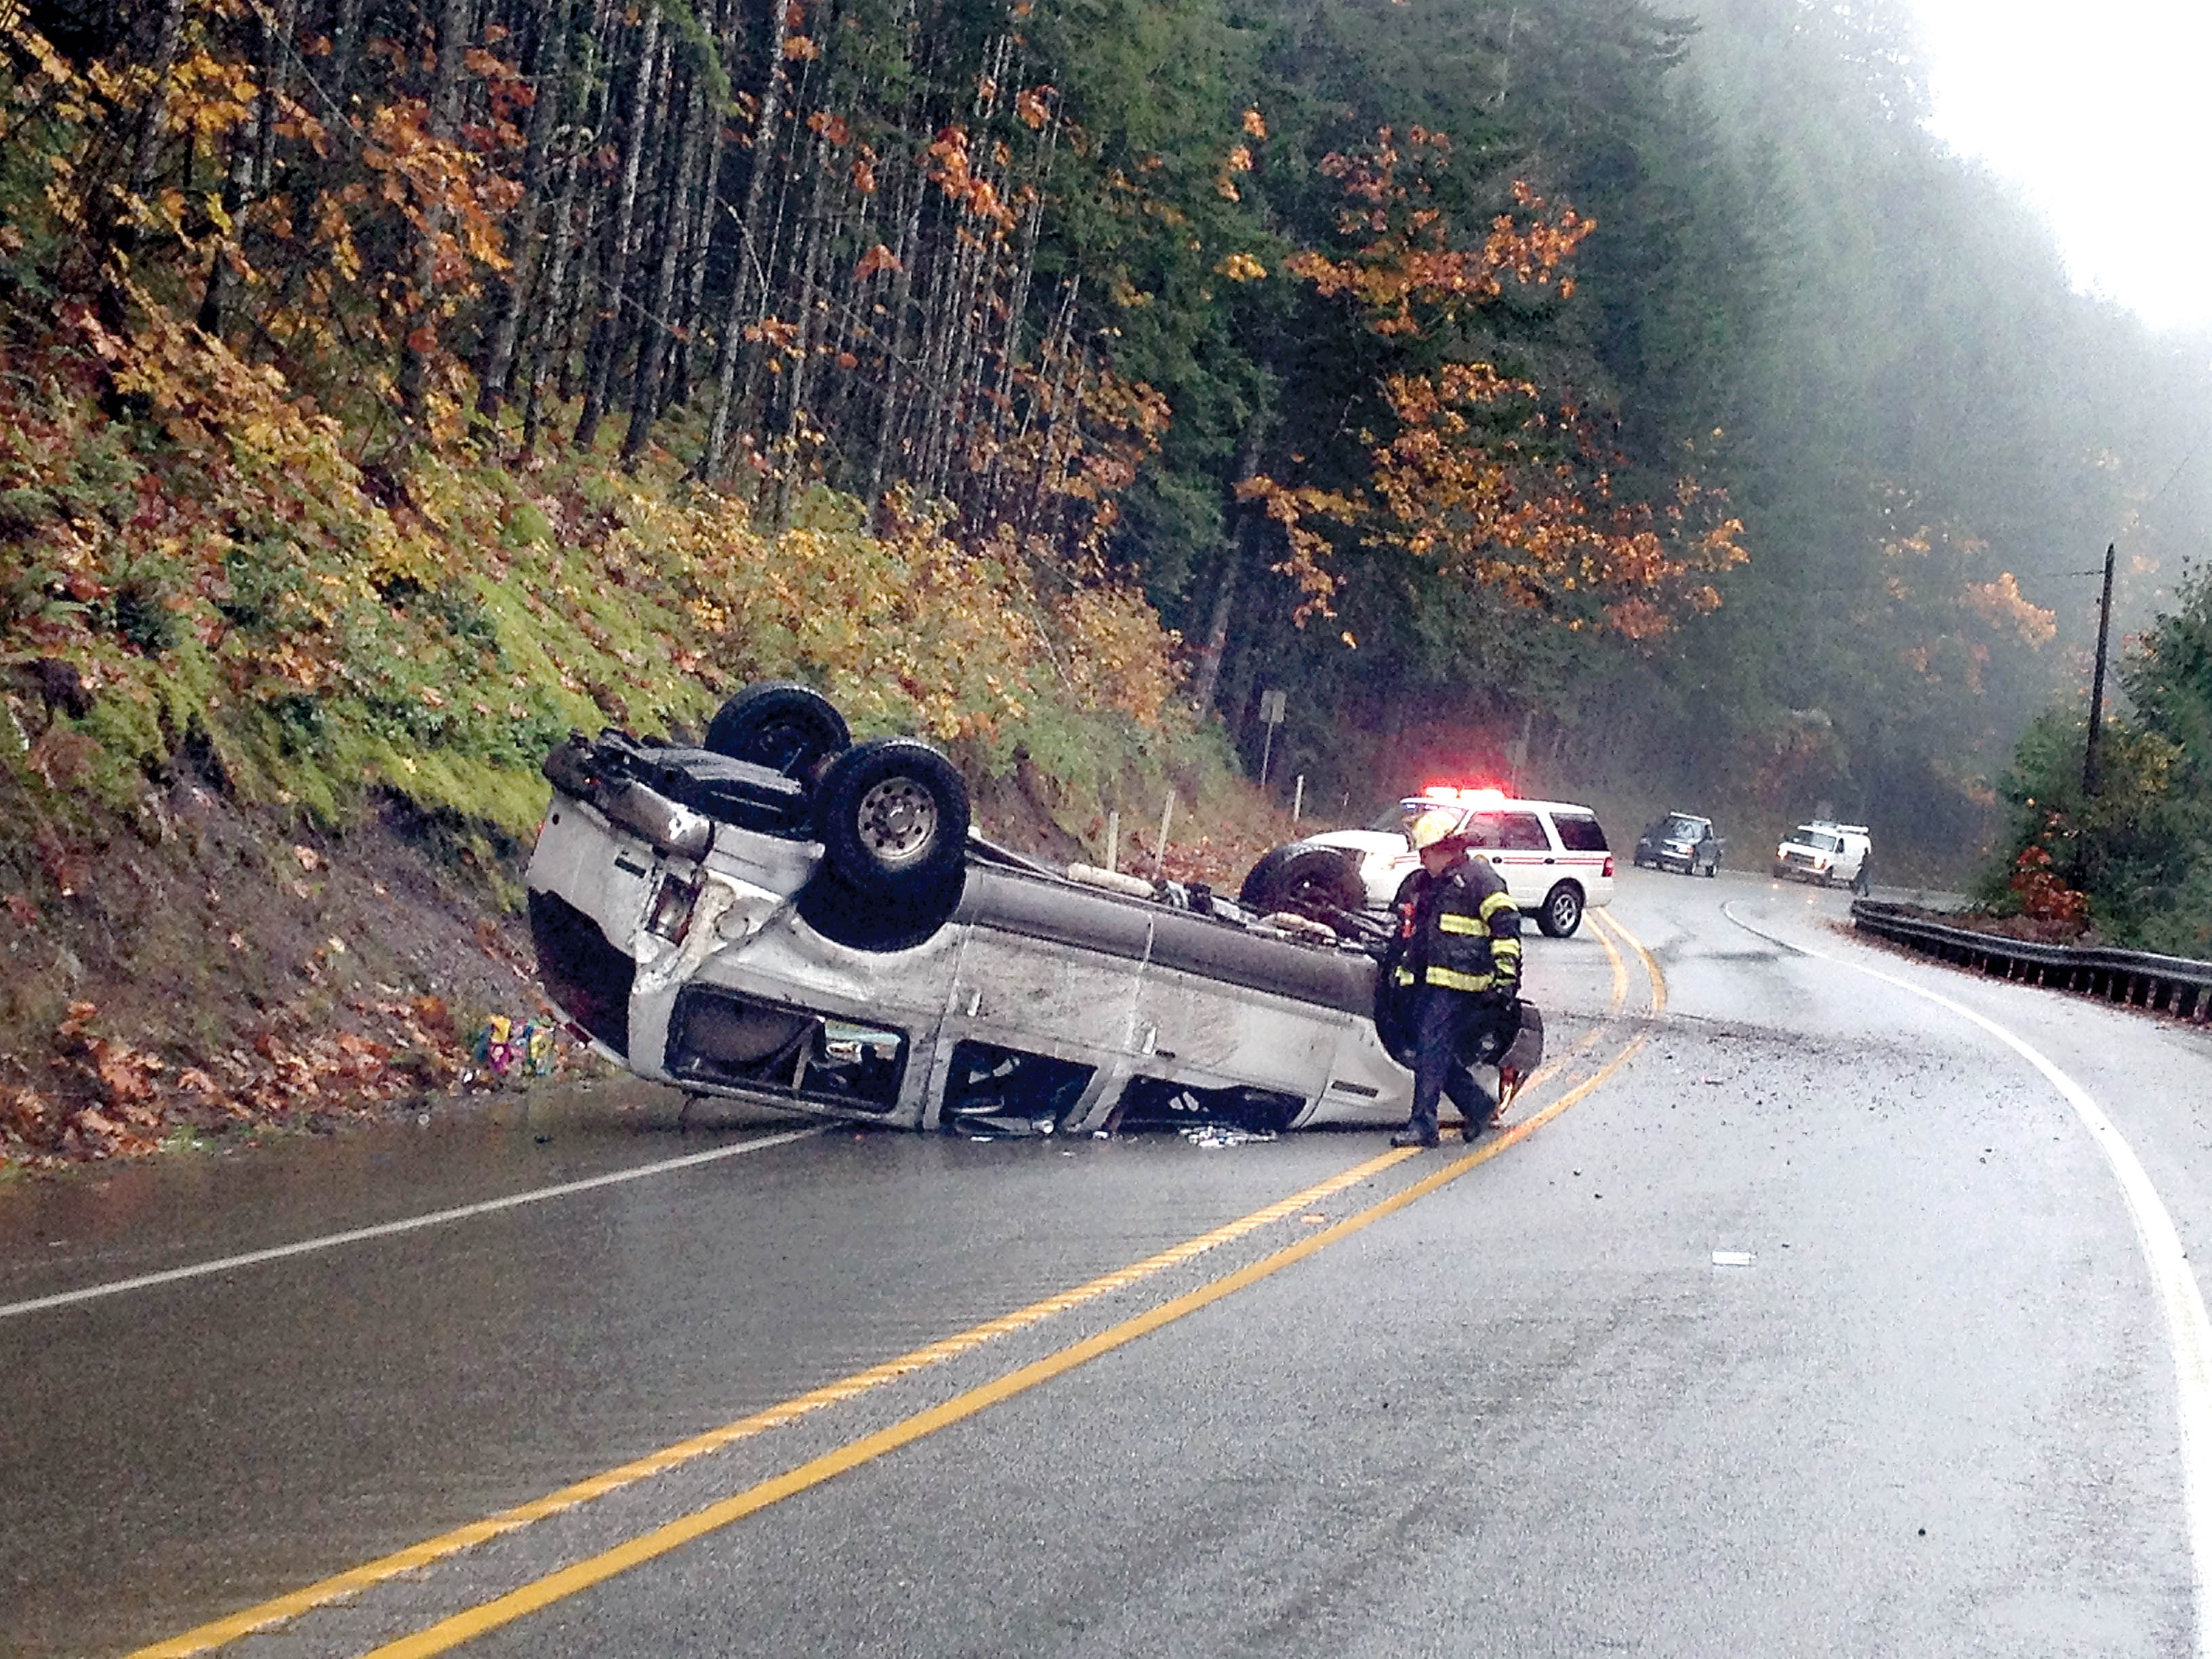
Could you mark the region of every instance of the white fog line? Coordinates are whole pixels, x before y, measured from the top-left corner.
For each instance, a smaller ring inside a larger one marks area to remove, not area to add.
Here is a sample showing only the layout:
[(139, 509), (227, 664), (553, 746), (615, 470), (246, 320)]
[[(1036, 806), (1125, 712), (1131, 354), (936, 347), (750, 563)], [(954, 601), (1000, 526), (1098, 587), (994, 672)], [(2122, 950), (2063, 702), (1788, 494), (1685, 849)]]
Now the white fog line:
[(424, 1229), (697, 1166), (774, 1147), (821, 1133), (819, 1127), (809, 1127), (614, 1172), (420, 1215), (30, 1299), (0, 1304), (0, 1320), (45, 1310)]
[(1763, 932), (1734, 914), (1730, 902), (1722, 910), (1735, 926), (1785, 948), (1857, 971), (1942, 1006), (1996, 1037), (2033, 1066), (2067, 1101), (2106, 1158), (2125, 1197), (2165, 1318), (2176, 1371), (2187, 1531), (2191, 1548), (2198, 1659), (2212, 1659), (2212, 1618), (2208, 1618), (2208, 1571), (2212, 1571), (2212, 1322), (2173, 1223), (2150, 1178), (2123, 1136), (2092, 1097), (2034, 1047), (1992, 1019), (1945, 995), (1879, 969)]

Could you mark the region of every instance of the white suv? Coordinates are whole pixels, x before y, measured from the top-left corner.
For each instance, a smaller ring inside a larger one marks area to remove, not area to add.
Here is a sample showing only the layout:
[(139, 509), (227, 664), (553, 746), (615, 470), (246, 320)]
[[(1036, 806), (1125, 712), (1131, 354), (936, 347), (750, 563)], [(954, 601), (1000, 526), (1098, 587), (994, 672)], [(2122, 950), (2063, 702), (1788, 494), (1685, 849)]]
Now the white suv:
[(1778, 845), (1771, 872), (1777, 878), (1808, 880), (1826, 885), (1848, 884), (1863, 896), (1870, 887), (1871, 843), (1868, 826), (1818, 820), (1796, 827)]
[(1477, 852), (1497, 869), (1518, 907), (1534, 915), (1544, 934), (1565, 938), (1577, 932), (1586, 907), (1607, 905), (1613, 891), (1613, 860), (1604, 832), (1590, 808), (1569, 803), (1510, 799), (1495, 788), (1432, 788), (1401, 801), (1395, 810), (1368, 829), (1328, 831), (1273, 849), (1255, 866), (1244, 883), (1240, 902), (1263, 912), (1315, 902), (1343, 908), (1387, 908), (1406, 876), (1420, 864), (1405, 830), (1414, 817), (1439, 809), (1453, 811), (1477, 829)]

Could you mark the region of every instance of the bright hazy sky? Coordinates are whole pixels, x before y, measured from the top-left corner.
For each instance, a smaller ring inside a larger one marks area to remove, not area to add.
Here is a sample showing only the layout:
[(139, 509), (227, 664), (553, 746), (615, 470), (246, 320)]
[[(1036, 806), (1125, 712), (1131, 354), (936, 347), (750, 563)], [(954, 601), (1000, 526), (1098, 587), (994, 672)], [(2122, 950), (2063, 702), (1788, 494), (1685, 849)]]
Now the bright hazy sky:
[(2133, 309), (2155, 327), (2212, 330), (2212, 0), (1907, 0), (1919, 21), (1935, 106), (1932, 131), (1955, 150), (1980, 157), (1996, 173), (2018, 183), (2051, 220), (2076, 283)]

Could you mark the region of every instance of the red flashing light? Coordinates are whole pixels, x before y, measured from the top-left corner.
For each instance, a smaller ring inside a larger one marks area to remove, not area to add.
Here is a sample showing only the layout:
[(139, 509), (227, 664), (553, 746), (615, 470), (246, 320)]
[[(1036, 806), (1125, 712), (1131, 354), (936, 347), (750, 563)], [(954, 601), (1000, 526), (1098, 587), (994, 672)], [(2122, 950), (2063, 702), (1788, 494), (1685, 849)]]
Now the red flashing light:
[(1504, 791), (1492, 785), (1458, 786), (1443, 783), (1431, 783), (1424, 786), (1419, 793), (1422, 799), (1493, 810), (1503, 805), (1506, 797)]

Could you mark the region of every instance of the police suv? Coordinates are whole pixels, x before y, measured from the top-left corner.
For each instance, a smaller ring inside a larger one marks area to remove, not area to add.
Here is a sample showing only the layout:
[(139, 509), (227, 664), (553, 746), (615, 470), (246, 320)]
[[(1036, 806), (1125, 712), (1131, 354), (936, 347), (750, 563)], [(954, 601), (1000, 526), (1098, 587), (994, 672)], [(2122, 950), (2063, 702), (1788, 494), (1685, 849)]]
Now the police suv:
[(1510, 798), (1498, 788), (1434, 786), (1407, 798), (1368, 829), (1323, 832), (1273, 849), (1254, 867), (1239, 896), (1248, 908), (1267, 910), (1319, 903), (1347, 909), (1388, 908), (1404, 878), (1420, 863), (1406, 831), (1414, 817), (1441, 808), (1460, 815), (1459, 827), (1503, 878), (1518, 908), (1534, 915), (1545, 935), (1565, 939), (1577, 931), (1586, 908), (1609, 904), (1614, 883), (1613, 859), (1604, 831), (1590, 808), (1568, 803)]

